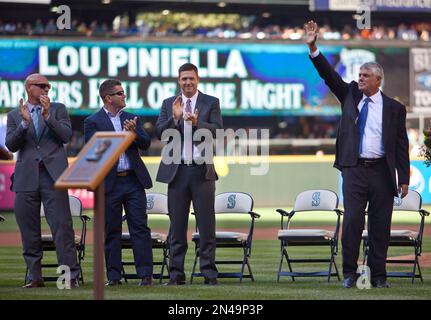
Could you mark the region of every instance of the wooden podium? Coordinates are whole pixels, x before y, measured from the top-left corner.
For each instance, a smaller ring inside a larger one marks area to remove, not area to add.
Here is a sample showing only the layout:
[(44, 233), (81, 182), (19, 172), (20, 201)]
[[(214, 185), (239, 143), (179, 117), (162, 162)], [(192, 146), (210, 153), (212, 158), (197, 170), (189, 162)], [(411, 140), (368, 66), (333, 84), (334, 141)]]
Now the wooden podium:
[(55, 188), (60, 189), (78, 188), (79, 189), (88, 189), (94, 191), (94, 277), (93, 291), (95, 300), (104, 300), (104, 220), (105, 216), (104, 207), (104, 192), (103, 181), (108, 173), (120, 157), (134, 140), (136, 136), (133, 132), (123, 131), (125, 132), (97, 132), (84, 147), (80, 152), (71, 166), (65, 170), (55, 183)]

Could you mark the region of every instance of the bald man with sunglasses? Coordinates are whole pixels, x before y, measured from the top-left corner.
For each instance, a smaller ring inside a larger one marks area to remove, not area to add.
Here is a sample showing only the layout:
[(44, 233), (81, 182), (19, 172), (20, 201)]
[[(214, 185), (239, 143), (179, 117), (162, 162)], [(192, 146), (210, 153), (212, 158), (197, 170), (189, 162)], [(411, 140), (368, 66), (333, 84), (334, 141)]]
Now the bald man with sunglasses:
[(24, 288), (36, 288), (44, 286), (41, 268), (41, 262), (43, 254), (41, 238), (41, 231), (40, 208), (43, 202), (46, 218), (51, 229), (56, 250), (59, 265), (67, 265), (71, 271), (71, 287), (78, 287), (79, 269), (74, 241), (74, 234), (67, 190), (58, 191), (54, 189), (54, 183), (68, 165), (64, 144), (68, 143), (72, 135), (72, 130), (70, 120), (65, 105), (59, 103), (51, 102), (48, 93), (51, 87), (46, 77), (40, 74), (30, 74), (25, 81), (25, 88), (29, 99), (25, 102), (21, 98), (19, 108), (8, 113), (7, 124), (6, 145), (11, 152), (18, 152), (11, 188), (15, 193), (14, 209), (23, 244), (23, 255), (29, 271), (29, 277)]

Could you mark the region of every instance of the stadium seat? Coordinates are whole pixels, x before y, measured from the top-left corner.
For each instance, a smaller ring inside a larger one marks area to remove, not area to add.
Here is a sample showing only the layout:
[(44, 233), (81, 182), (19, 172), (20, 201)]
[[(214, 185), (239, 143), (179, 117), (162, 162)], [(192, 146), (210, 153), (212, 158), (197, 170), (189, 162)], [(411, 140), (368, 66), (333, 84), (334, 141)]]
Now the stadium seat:
[[(390, 238), (389, 247), (411, 247), (414, 251), (414, 259), (387, 259), (387, 263), (394, 264), (413, 264), (413, 268), (411, 272), (388, 272), (386, 277), (411, 278), (412, 283), (414, 283), (415, 278), (419, 278), (423, 283), (423, 279), (420, 267), (419, 260), (422, 250), (422, 242), (425, 223), (425, 217), (430, 215), (430, 213), (422, 208), (422, 200), (421, 195), (416, 191), (410, 189), (406, 197), (402, 199), (395, 197), (393, 207), (393, 213), (398, 215), (401, 214), (404, 216), (411, 215), (418, 215), (418, 224), (416, 230), (402, 230), (392, 229), (390, 233)], [(362, 235), (364, 256), (363, 263), (365, 265), (369, 252), (369, 246), (368, 231), (364, 230)]]
[[(327, 277), (328, 283), (333, 275), (340, 279), (335, 260), (338, 250), (338, 243), (340, 224), (340, 219), (342, 215), (342, 211), (338, 207), (338, 197), (335, 192), (328, 190), (309, 190), (300, 193), (295, 199), (294, 208), (290, 212), (280, 209), (275, 210), (281, 214), (281, 230), (278, 231), (278, 238), (281, 242), (281, 250), (277, 281), (279, 282), (281, 276), (290, 276), (294, 282), (296, 277)], [(291, 228), (292, 218), (299, 214), (306, 213), (311, 214), (314, 212), (330, 212), (334, 213), (333, 230), (320, 229)], [(288, 249), (294, 246), (328, 246), (330, 250), (330, 256), (326, 259), (307, 258), (299, 259), (293, 259), (289, 256)], [(329, 263), (328, 270), (315, 272), (294, 272), (292, 266), (295, 263)], [(289, 271), (283, 271), (283, 262), (285, 258)], [(332, 269), (334, 266), (335, 272)]]
[[(162, 261), (153, 261), (153, 265), (161, 265), (160, 273), (153, 273), (153, 279), (159, 279), (160, 283), (164, 279), (169, 279), (169, 272), (168, 263), (169, 255), (168, 234), (166, 233), (151, 232), (152, 244), (153, 249), (162, 249)], [(169, 215), (167, 197), (167, 195), (159, 193), (147, 193), (146, 197), (147, 199), (147, 204), (148, 224), (151, 225), (151, 216), (156, 217), (165, 217), (167, 222), (168, 221)], [(126, 261), (122, 261), (123, 266), (122, 275), (126, 283), (128, 279), (138, 279), (137, 273), (126, 273), (124, 266), (131, 266), (135, 265), (134, 261)], [(122, 250), (132, 250), (132, 245), (129, 232), (122, 232), (121, 243)], [(123, 222), (127, 220), (126, 214), (123, 218)], [(164, 275), (165, 268), (167, 271), (167, 275)]]
[[(253, 282), (254, 279), (250, 265), (249, 260), (251, 253), (252, 244), (255, 219), (260, 217), (260, 215), (252, 211), (254, 202), (252, 197), (248, 194), (239, 192), (227, 192), (216, 195), (215, 199), (215, 209), (216, 219), (222, 215), (234, 217), (243, 219), (246, 214), (248, 231), (247, 233), (241, 232), (216, 230), (216, 248), (240, 248), (242, 251), (242, 260), (218, 260), (216, 256), (216, 265), (224, 264), (233, 265), (237, 264), (241, 265), (240, 272), (218, 272), (218, 278), (239, 278), (241, 283), (244, 278), (250, 278)], [(192, 234), (192, 239), (195, 244), (195, 257), (191, 277), (191, 284), (194, 277), (201, 277), (202, 274), (196, 272), (196, 268), (199, 257), (199, 250), (200, 238), (198, 228), (196, 224), (196, 232)], [(248, 274), (244, 274), (246, 265), (248, 269)]]
[[(91, 219), (86, 215), (82, 214), (82, 204), (80, 199), (74, 196), (69, 195), (69, 201), (72, 218), (75, 219), (79, 218), (81, 224), (81, 228), (79, 230), (75, 229), (75, 239), (74, 239), (78, 256), (78, 263), (80, 271), (79, 281), (83, 284), (84, 282), (84, 278), (82, 270), (81, 263), (85, 256), (86, 233), (87, 231), (87, 222)], [(41, 238), (43, 251), (55, 251), (56, 249), (52, 234), (42, 234)], [(51, 277), (43, 277), (43, 281), (57, 281), (59, 275)], [(56, 264), (42, 264), (42, 268), (57, 268), (59, 264), (55, 263)], [(44, 208), (42, 204), (41, 209), (41, 217), (45, 217)], [(28, 279), (28, 268), (26, 268), (25, 283), (27, 283)]]

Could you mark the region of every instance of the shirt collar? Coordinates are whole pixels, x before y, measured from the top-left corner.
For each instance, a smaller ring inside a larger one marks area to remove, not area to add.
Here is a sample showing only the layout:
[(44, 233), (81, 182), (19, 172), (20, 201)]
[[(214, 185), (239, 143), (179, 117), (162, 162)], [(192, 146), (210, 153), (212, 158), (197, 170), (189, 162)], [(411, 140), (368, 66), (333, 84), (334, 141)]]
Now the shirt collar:
[(115, 117), (104, 105), (103, 107), (104, 110), (110, 118), (120, 117), (123, 111), (124, 110), (120, 110)]
[(361, 98), (361, 103), (363, 103), (364, 102), (366, 98), (370, 98), (374, 104), (382, 103), (382, 95), (380, 89), (377, 93), (369, 97), (364, 94), (363, 95), (362, 100)]
[(41, 108), (40, 105), (34, 105), (27, 101), (27, 104), (29, 112), (32, 113), (35, 108)]
[(197, 98), (199, 93), (199, 91), (197, 91), (191, 98), (187, 98), (183, 93), (182, 96), (182, 100), (184, 104), (185, 104), (188, 99), (192, 100), (191, 101), (191, 105), (192, 107), (196, 105)]

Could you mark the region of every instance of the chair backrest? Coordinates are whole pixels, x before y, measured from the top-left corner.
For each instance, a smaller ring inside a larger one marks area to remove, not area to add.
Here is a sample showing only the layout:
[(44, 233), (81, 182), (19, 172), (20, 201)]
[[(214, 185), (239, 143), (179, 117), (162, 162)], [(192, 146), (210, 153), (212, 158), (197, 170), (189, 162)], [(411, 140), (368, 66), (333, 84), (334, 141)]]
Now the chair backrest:
[[(82, 214), (82, 204), (81, 200), (77, 197), (70, 195), (69, 196), (69, 204), (72, 218), (73, 217), (80, 217)], [(41, 205), (41, 209), (40, 213), (41, 217), (45, 217), (44, 207), (45, 206)]]
[(147, 202), (147, 214), (162, 214), (167, 215), (169, 214), (168, 207), (168, 199), (167, 195), (160, 193), (148, 193), (146, 194)]
[(248, 213), (253, 210), (253, 199), (250, 194), (239, 192), (226, 192), (216, 195), (215, 200), (215, 214), (224, 213)]
[(414, 190), (409, 190), (407, 195), (404, 198), (394, 197), (393, 210), (396, 211), (413, 211), (418, 212), (421, 208), (422, 202), (422, 198), (420, 194), (416, 191)]
[(296, 212), (303, 211), (332, 211), (338, 208), (338, 197), (336, 193), (330, 190), (322, 189), (317, 189), (311, 190), (304, 191), (297, 195), (295, 201), (293, 210)]

